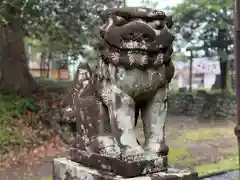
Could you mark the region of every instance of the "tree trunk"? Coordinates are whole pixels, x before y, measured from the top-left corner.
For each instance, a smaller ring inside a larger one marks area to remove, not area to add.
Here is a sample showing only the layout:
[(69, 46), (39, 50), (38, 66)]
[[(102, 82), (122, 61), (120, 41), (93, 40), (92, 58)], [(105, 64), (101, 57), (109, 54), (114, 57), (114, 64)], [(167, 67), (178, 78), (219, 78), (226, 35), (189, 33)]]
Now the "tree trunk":
[(229, 64), (228, 57), (229, 51), (228, 53), (227, 47), (223, 47), (218, 49), (218, 54), (220, 58), (219, 61), (220, 59), (220, 86), (222, 91), (230, 90), (230, 87), (231, 89), (229, 82), (230, 84), (229, 68)]
[(45, 74), (44, 64), (45, 58), (44, 60), (44, 55), (42, 52), (41, 56), (40, 65), (40, 77), (44, 76)]
[(9, 23), (8, 25), (2, 26), (1, 41), (1, 49), (0, 53), (1, 61), (1, 65), (0, 70), (1, 68), (0, 89), (9, 92), (15, 92), (19, 94), (24, 96), (29, 95), (33, 92), (37, 90), (38, 85), (30, 73), (25, 52), (24, 46), (23, 35), (22, 30), (20, 25), (16, 23)]
[(47, 69), (47, 76), (49, 79), (51, 71), (50, 66), (50, 61), (51, 63), (53, 56), (51, 48), (48, 55)]
[(58, 67), (58, 80), (62, 79), (61, 78), (61, 69), (62, 68)]
[(220, 84), (221, 90), (225, 91), (226, 90), (231, 90), (231, 78), (230, 74), (229, 65), (228, 61), (220, 61), (220, 73), (221, 73), (220, 77), (221, 79)]
[(47, 66), (47, 78), (50, 78), (50, 61), (48, 59)]
[(224, 61), (221, 60), (220, 63), (220, 71), (221, 77), (220, 75), (221, 79), (220, 84), (221, 90), (225, 90), (227, 87), (227, 71), (228, 67), (227, 69), (228, 64), (226, 60)]

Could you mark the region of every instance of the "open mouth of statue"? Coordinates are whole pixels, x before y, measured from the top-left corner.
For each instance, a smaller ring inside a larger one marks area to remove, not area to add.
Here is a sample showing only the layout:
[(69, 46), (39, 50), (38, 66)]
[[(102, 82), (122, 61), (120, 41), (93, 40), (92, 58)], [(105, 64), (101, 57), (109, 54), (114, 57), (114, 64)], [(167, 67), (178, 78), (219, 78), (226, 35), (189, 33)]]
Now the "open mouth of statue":
[(120, 48), (114, 47), (115, 51), (122, 52), (127, 52), (133, 54), (137, 54), (153, 56), (158, 54), (161, 53), (165, 54), (168, 48), (166, 48), (160, 45), (158, 46), (154, 46), (138, 45), (128, 45), (130, 44), (124, 45), (123, 43)]
[(121, 40), (121, 43), (119, 44), (115, 44), (108, 41), (105, 41), (108, 45), (110, 49), (120, 52), (121, 51), (126, 51), (135, 53), (148, 54), (148, 55), (162, 53), (166, 54), (165, 53), (167, 50), (169, 48), (164, 46), (164, 45), (156, 43), (157, 42), (151, 42), (151, 43), (144, 41), (125, 40)]
[(142, 54), (151, 55), (151, 54), (155, 55), (159, 53), (165, 53), (167, 49), (167, 48), (160, 44), (152, 43), (148, 43), (144, 41), (140, 42), (134, 41), (123, 41), (121, 44), (120, 48), (116, 48), (120, 51), (127, 51), (133, 53), (138, 53)]

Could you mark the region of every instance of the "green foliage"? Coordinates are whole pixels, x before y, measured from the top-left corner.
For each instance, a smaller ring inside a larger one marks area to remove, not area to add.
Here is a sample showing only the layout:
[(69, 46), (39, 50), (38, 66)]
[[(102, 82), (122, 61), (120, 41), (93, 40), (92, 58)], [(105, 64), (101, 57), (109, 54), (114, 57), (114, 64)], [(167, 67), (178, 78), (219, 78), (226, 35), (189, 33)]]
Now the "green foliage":
[(91, 0), (87, 1), (77, 0), (69, 0), (65, 1), (57, 0), (48, 1), (42, 0), (26, 0), (12, 1), (4, 0), (0, 2), (0, 25), (7, 25), (16, 24), (24, 32), (26, 37), (28, 37), (25, 41), (27, 44), (44, 52), (51, 56), (52, 53), (59, 54), (65, 54), (69, 56), (74, 56), (77, 54), (82, 54), (85, 45), (89, 45), (95, 47), (99, 36), (100, 19), (98, 15), (100, 10), (111, 7), (115, 7), (121, 5), (123, 1), (121, 0)]
[(201, 90), (197, 91), (190, 92), (186, 91), (180, 91), (178, 92), (174, 91), (170, 91), (168, 97), (169, 97), (168, 112), (169, 114), (178, 115), (194, 116), (198, 118), (199, 120), (203, 121), (209, 121), (209, 119), (216, 119), (220, 121), (224, 121), (236, 115), (235, 111), (236, 107), (236, 95), (228, 92), (226, 90), (225, 92), (221, 91), (208, 91)]
[(9, 145), (22, 145), (24, 141), (24, 139), (21, 135), (20, 132), (17, 131), (10, 128), (10, 127), (3, 124), (3, 126), (1, 123), (0, 134), (0, 153), (3, 153), (7, 151), (9, 147)]
[(7, 150), (9, 144), (22, 144), (24, 140), (20, 133), (15, 128), (14, 130), (11, 126), (11, 122), (12, 118), (20, 118), (26, 111), (27, 110), (32, 111), (36, 111), (36, 109), (32, 101), (24, 99), (21, 99), (17, 100), (16, 96), (6, 95), (1, 95), (0, 98), (0, 153)]
[(220, 171), (227, 170), (237, 169), (239, 167), (238, 164), (237, 155), (236, 155), (232, 157), (228, 157), (228, 159), (225, 159), (220, 161), (216, 163), (208, 164), (198, 165), (200, 166), (195, 167), (195, 170), (201, 175), (203, 175), (216, 172)]
[(34, 112), (36, 111), (36, 109), (32, 101), (24, 99), (22, 99), (16, 100), (16, 98), (12, 96), (1, 96), (0, 99), (0, 121), (3, 121), (8, 120), (13, 117), (19, 117), (24, 114), (27, 110)]
[[(198, 51), (202, 50), (206, 56), (213, 56), (217, 55), (220, 61), (226, 61), (229, 54), (233, 53), (233, 2), (235, 1), (229, 0), (210, 0), (212, 1), (204, 0), (184, 0), (184, 1), (171, 9), (172, 10), (173, 18), (175, 23), (173, 27), (174, 31), (180, 36), (177, 36), (178, 44), (178, 49), (184, 48), (180, 45), (186, 44), (183, 46), (190, 46), (194, 51)], [(221, 89), (224, 90), (229, 88), (229, 78), (227, 64), (220, 66), (221, 74)]]
[(215, 49), (212, 48), (217, 48), (217, 54), (219, 50), (230, 51), (230, 47), (233, 43), (233, 34), (232, 32), (233, 28), (232, 24), (233, 0), (210, 0), (212, 1), (204, 0), (184, 0), (183, 2), (172, 8), (172, 12), (175, 23), (174, 27), (176, 32), (176, 33), (180, 33), (181, 37), (180, 39), (189, 42), (193, 41), (198, 42), (202, 41), (202, 48), (206, 54)]

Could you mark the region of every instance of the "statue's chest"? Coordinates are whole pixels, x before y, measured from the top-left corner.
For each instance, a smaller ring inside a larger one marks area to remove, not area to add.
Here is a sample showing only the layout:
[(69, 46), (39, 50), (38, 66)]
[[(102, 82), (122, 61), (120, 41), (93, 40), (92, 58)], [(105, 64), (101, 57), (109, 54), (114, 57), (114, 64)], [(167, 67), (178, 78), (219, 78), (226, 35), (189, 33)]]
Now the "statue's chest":
[(165, 75), (165, 67), (162, 67), (157, 70), (150, 69), (143, 71), (144, 70), (134, 69), (129, 70), (122, 68), (118, 67), (116, 75), (116, 82), (118, 86), (119, 87), (125, 92), (132, 96), (138, 96), (142, 94), (151, 93), (149, 92), (155, 91), (164, 83)]

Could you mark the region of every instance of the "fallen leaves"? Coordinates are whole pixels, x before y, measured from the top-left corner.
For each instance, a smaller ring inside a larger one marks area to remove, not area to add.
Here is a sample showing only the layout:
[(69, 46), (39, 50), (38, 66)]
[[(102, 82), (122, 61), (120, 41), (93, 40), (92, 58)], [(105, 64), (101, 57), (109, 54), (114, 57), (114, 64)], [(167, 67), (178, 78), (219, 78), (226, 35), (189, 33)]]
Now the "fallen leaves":
[(41, 145), (37, 147), (33, 148), (22, 148), (17, 150), (11, 151), (9, 153), (2, 155), (0, 155), (0, 170), (9, 167), (13, 164), (23, 164), (28, 166), (34, 164), (48, 160), (51, 160), (58, 155), (62, 155), (63, 154), (67, 155), (68, 149), (66, 145), (61, 142), (60, 138), (57, 136), (52, 139), (48, 141), (46, 141)]

